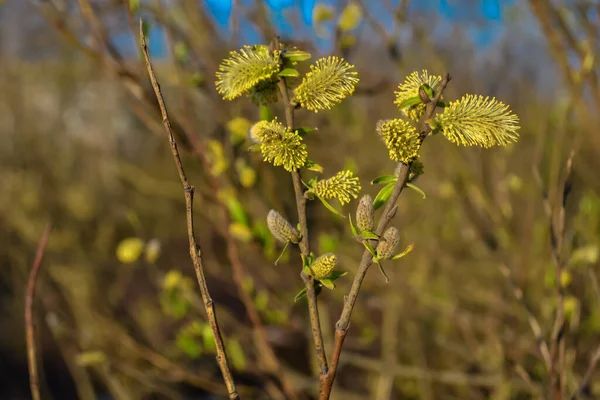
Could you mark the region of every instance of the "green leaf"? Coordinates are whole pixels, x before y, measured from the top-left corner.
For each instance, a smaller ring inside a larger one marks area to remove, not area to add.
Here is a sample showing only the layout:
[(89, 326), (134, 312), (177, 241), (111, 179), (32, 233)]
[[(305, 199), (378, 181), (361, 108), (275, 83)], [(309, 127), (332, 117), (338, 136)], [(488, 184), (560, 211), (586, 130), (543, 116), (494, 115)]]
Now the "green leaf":
[(307, 169), (321, 173), (323, 172), (323, 167), (320, 165), (308, 159), (305, 165), (305, 169), (306, 167)]
[(304, 274), (309, 275), (307, 276), (312, 276), (312, 271), (310, 267), (311, 266), (305, 265), (304, 264), (303, 269)]
[(377, 236), (374, 232), (368, 231), (362, 231), (361, 234), (364, 239), (379, 240), (379, 236)]
[(447, 106), (447, 104), (446, 103), (442, 101), (438, 101), (437, 106), (438, 107), (442, 108), (446, 108)]
[(332, 280), (325, 278), (319, 280), (325, 287), (331, 290), (333, 290), (335, 289), (335, 285)]
[(406, 186), (414, 190), (418, 193), (421, 194), (423, 199), (426, 199), (426, 195), (423, 190), (418, 187), (415, 185), (411, 183), (406, 183)]
[(317, 128), (301, 127), (294, 130), (299, 134), (299, 135), (303, 137), (312, 132), (318, 130)]
[(261, 147), (260, 144), (252, 144), (254, 145), (250, 145), (247, 150), (251, 152), (259, 152), (261, 151), (260, 148)]
[(417, 96), (409, 98), (408, 98), (398, 105), (398, 108), (401, 110), (408, 107), (421, 103), (421, 99)]
[(274, 265), (277, 265), (278, 263), (284, 255), (286, 250), (287, 249), (290, 242), (286, 242), (286, 243), (280, 254), (276, 260), (275, 259)]
[(310, 189), (314, 186), (317, 181), (317, 177), (313, 177), (313, 178), (308, 181), (310, 182), (303, 184), (309, 189)]
[(337, 249), (338, 245), (338, 239), (333, 235), (325, 233), (321, 233), (318, 237), (319, 251), (320, 254), (329, 253), (335, 253)]
[(306, 297), (306, 292), (307, 292), (306, 288), (304, 288), (295, 296), (294, 301), (295, 302), (296, 302), (305, 297)]
[(386, 283), (388, 283), (390, 282), (389, 278), (386, 273), (380, 261), (377, 260), (375, 261), (379, 267), (380, 271), (383, 275), (386, 281)]
[(325, 200), (323, 198), (316, 196), (323, 204), (327, 209), (336, 215), (337, 215), (343, 218), (347, 218), (337, 210)]
[(299, 72), (295, 69), (291, 68), (286, 68), (279, 72), (278, 76), (285, 77), (297, 77), (299, 76)]
[(365, 240), (362, 242), (364, 246), (370, 253), (373, 257), (376, 257), (376, 251), (370, 243)]
[(262, 120), (271, 121), (272, 119), (271, 113), (269, 107), (266, 105), (260, 105), (259, 110), (259, 116), (260, 120)]
[(203, 325), (202, 333), (203, 343), (203, 344), (205, 348), (213, 352), (216, 350), (216, 344), (214, 338), (212, 329), (210, 325), (210, 324), (207, 323)]
[(332, 271), (328, 278), (329, 280), (334, 281), (348, 274), (348, 271)]
[(391, 195), (395, 185), (395, 183), (389, 183), (388, 185), (381, 189), (374, 200), (374, 202), (373, 206), (376, 211), (379, 208), (384, 204), (385, 204)]
[(264, 290), (260, 290), (257, 294), (254, 299), (254, 302), (258, 311), (263, 311), (267, 309), (268, 305), (269, 296), (268, 292)]
[(352, 221), (351, 215), (349, 213), (349, 221), (351, 229), (352, 232), (354, 236), (359, 236), (359, 232), (357, 228), (358, 227), (355, 227)]
[(295, 49), (293, 50), (288, 50), (283, 53), (283, 57), (291, 61), (295, 62), (299, 62), (308, 60), (311, 58), (311, 54), (307, 52)]
[(242, 347), (237, 339), (229, 339), (227, 342), (227, 347), (228, 355), (232, 363), (234, 368), (238, 370), (246, 370), (246, 359)]
[(227, 200), (227, 206), (230, 212), (232, 220), (239, 223), (249, 227), (250, 226), (250, 222), (242, 205), (237, 199), (229, 197)]
[(148, 36), (148, 34), (152, 26), (151, 23), (144, 20), (143, 22), (142, 20), (142, 32), (144, 37), (147, 38)]
[(432, 88), (427, 84), (424, 84), (420, 86), (425, 92), (430, 99), (433, 99), (434, 95)]
[(397, 177), (393, 175), (383, 175), (372, 180), (371, 183), (372, 184), (384, 184), (395, 183), (395, 182), (397, 179)]
[(414, 247), (414, 243), (409, 244), (406, 249), (402, 252), (392, 257), (391, 260), (396, 260), (401, 258), (405, 256), (410, 253), (413, 249)]

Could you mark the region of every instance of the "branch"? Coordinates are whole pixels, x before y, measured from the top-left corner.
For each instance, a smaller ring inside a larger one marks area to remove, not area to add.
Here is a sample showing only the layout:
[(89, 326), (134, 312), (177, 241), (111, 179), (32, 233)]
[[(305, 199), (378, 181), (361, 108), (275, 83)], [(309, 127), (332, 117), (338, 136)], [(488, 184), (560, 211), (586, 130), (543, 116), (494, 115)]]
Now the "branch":
[(26, 292), (25, 305), (25, 317), (26, 331), (27, 351), (29, 372), (30, 386), (33, 400), (40, 400), (39, 379), (37, 367), (37, 360), (36, 355), (37, 351), (35, 341), (35, 326), (33, 318), (33, 305), (35, 297), (36, 285), (37, 277), (40, 270), (42, 261), (45, 251), (51, 228), (50, 224), (47, 224), (43, 232), (37, 247), (36, 256), (28, 279)]
[(147, 70), (162, 114), (162, 121), (169, 139), (171, 151), (184, 189), (186, 204), (187, 229), (188, 233), (190, 254), (195, 270), (198, 283), (207, 315), (213, 334), (215, 341), (217, 354), (216, 358), (222, 373), (228, 392), (230, 399), (234, 400), (239, 398), (232, 374), (229, 367), (225, 348), (219, 327), (217, 321), (215, 307), (207, 286), (201, 256), (201, 250), (195, 239), (193, 220), (193, 198), (194, 188), (189, 184), (183, 168), (176, 142), (171, 127), (163, 97), (149, 57), (146, 40), (143, 33), (142, 26), (142, 22), (140, 19), (140, 39)]
[[(349, 293), (345, 299), (344, 306), (340, 318), (336, 324), (336, 329), (334, 345), (332, 353), (330, 369), (327, 374), (321, 378), (321, 385), (320, 400), (329, 400), (335, 378), (342, 350), (343, 344), (349, 328), (351, 315), (359, 294), (360, 289), (369, 267), (372, 263), (373, 258), (369, 251), (365, 250), (364, 252)], [(406, 164), (399, 163), (396, 170), (398, 176), (391, 195), (381, 216), (375, 234), (380, 236), (395, 215), (397, 208), (396, 203), (403, 190), (410, 168)], [(443, 92), (451, 78), (447, 72), (443, 77), (439, 90), (436, 95), (427, 105), (425, 114), (423, 121), (430, 119), (434, 116), (435, 110)], [(425, 123), (420, 135), (422, 142), (431, 132), (431, 127)], [(371, 241), (372, 246), (377, 243)]]
[[(321, 377), (325, 376), (328, 372), (328, 368), (318, 310), (318, 305), (314, 279), (302, 272), (301, 276), (305, 284), (311, 325), (311, 329), (316, 352)], [(302, 238), (299, 244), (303, 261), (310, 253), (306, 212), (306, 199), (303, 192), (300, 173), (296, 171), (291, 172), (294, 187), (298, 216)], [(282, 97), (282, 101), (284, 105), (285, 109), (286, 124), (290, 129), (294, 129), (294, 107), (291, 103), (285, 80), (282, 76), (278, 84)], [(280, 48), (279, 38), (276, 36), (273, 42), (274, 49)]]
[(584, 393), (588, 387), (590, 381), (593, 373), (597, 365), (600, 361), (600, 346), (598, 346), (595, 351), (589, 363), (589, 365), (584, 377), (577, 390), (571, 395), (570, 400), (574, 400)]

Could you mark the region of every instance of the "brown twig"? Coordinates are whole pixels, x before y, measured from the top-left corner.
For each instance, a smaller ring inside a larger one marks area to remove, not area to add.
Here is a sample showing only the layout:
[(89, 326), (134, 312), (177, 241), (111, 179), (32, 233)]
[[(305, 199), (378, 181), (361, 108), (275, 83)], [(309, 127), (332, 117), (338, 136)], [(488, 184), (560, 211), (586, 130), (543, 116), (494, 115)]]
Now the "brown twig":
[(39, 377), (37, 367), (37, 352), (35, 340), (35, 325), (33, 315), (33, 305), (35, 296), (37, 277), (38, 276), (48, 240), (51, 228), (50, 224), (47, 224), (43, 232), (37, 247), (36, 256), (31, 269), (27, 284), (25, 303), (25, 318), (26, 332), (27, 352), (31, 393), (33, 400), (40, 400)]
[[(325, 376), (328, 371), (327, 359), (323, 342), (322, 330), (320, 324), (317, 298), (314, 279), (302, 272), (301, 276), (305, 284), (313, 339), (317, 356), (317, 360), (321, 376)], [(302, 188), (301, 178), (298, 170), (291, 173), (293, 182), (299, 222), (302, 237), (299, 245), (303, 259), (309, 256), (310, 252), (306, 211), (306, 200)], [(278, 84), (282, 97), (282, 101), (285, 108), (285, 114), (287, 126), (291, 129), (294, 129), (294, 106), (291, 102), (285, 80), (285, 78), (281, 78)], [(273, 44), (274, 48), (278, 50), (280, 47), (279, 38), (275, 37)]]
[(593, 373), (597, 365), (600, 361), (600, 346), (598, 346), (595, 351), (591, 359), (590, 360), (589, 365), (584, 377), (579, 385), (577, 390), (571, 395), (570, 399), (573, 400), (580, 397), (586, 390), (590, 382)]
[(188, 233), (190, 254), (195, 270), (198, 283), (211, 329), (215, 340), (217, 354), (216, 358), (222, 373), (228, 392), (230, 399), (239, 399), (232, 374), (229, 366), (226, 351), (218, 324), (217, 320), (215, 307), (207, 286), (201, 256), (201, 251), (200, 247), (196, 242), (193, 221), (193, 200), (194, 188), (188, 182), (179, 154), (176, 142), (171, 127), (163, 97), (150, 60), (142, 27), (142, 22), (140, 19), (140, 30), (139, 30), (141, 45), (149, 77), (151, 81), (162, 115), (162, 121), (169, 139), (171, 151), (173, 156), (184, 191), (186, 202), (187, 229)]
[[(325, 400), (329, 399), (335, 378), (342, 350), (343, 344), (349, 328), (351, 315), (359, 294), (362, 283), (371, 264), (372, 264), (373, 258), (369, 251), (365, 250), (353, 282), (349, 293), (345, 298), (344, 306), (340, 318), (336, 324), (336, 329), (334, 345), (330, 362), (330, 368), (327, 374), (321, 377), (321, 383), (320, 400)], [(403, 190), (410, 168), (406, 164), (399, 163), (396, 172), (398, 177), (394, 187), (392, 193), (380, 218), (375, 233), (380, 236), (394, 216), (397, 208), (396, 203)], [(443, 78), (438, 91), (433, 99), (427, 105), (423, 120), (425, 121), (433, 117), (438, 103), (444, 90), (451, 79), (450, 75), (446, 73)], [(421, 131), (421, 140), (424, 140), (431, 132), (431, 127), (426, 123)], [(375, 245), (375, 241), (371, 241), (371, 245)]]

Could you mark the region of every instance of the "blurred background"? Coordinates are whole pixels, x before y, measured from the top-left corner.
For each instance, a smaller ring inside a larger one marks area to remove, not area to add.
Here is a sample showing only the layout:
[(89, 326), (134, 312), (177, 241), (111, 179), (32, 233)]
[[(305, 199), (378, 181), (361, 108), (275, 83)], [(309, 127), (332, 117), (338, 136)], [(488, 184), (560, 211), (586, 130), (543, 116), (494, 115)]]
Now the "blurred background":
[[(401, 230), (401, 247), (415, 242), (412, 254), (387, 266), (390, 284), (374, 269), (367, 275), (345, 345), (333, 399), (544, 399), (550, 374), (541, 350), (551, 339), (559, 296), (557, 281), (564, 287), (565, 322), (559, 351), (567, 397), (578, 389), (582, 398), (600, 398), (600, 375), (589, 364), (600, 357), (600, 184), (599, 85), (600, 3), (594, 0), (385, 0), (381, 1), (313, 0), (0, 0), (0, 398), (30, 399), (23, 316), (26, 280), (45, 224), (53, 226), (39, 279), (35, 311), (42, 394), (43, 399), (226, 399), (187, 246), (184, 197), (137, 43), (137, 23), (141, 16), (189, 177), (196, 190), (196, 234), (203, 251), (208, 282), (242, 399), (315, 398), (319, 383), (305, 301), (293, 302), (301, 287), (298, 248), (289, 248), (277, 266), (272, 265), (282, 249), (267, 232), (265, 217), (271, 207), (296, 222), (295, 206), (289, 173), (261, 162), (260, 155), (248, 151), (247, 128), (264, 114), (246, 99), (224, 102), (213, 87), (220, 60), (244, 44), (269, 43), (274, 34), (317, 57), (336, 54), (354, 63), (361, 79), (355, 95), (327, 113), (297, 112), (300, 125), (320, 128), (306, 139), (312, 156), (330, 176), (345, 167), (360, 175), (364, 193), (375, 195), (380, 188), (368, 182), (395, 169), (374, 129), (377, 120), (399, 116), (393, 101), (395, 87), (415, 69), (453, 75), (445, 98), (453, 99), (467, 93), (497, 96), (521, 117), (520, 142), (505, 149), (460, 148), (438, 136), (427, 139), (421, 153), (425, 173), (416, 182), (428, 197), (409, 190), (402, 194), (394, 224)], [(335, 323), (363, 250), (352, 238), (348, 224), (314, 201), (308, 205), (311, 247), (316, 253), (335, 251), (348, 274), (318, 298), (328, 354)], [(565, 185), (567, 158), (574, 149), (572, 172)], [(571, 190), (563, 210), (562, 199), (565, 186)], [(279, 106), (271, 106), (270, 114), (283, 116)], [(552, 247), (550, 228), (560, 240)], [(343, 209), (353, 214), (355, 201)]]

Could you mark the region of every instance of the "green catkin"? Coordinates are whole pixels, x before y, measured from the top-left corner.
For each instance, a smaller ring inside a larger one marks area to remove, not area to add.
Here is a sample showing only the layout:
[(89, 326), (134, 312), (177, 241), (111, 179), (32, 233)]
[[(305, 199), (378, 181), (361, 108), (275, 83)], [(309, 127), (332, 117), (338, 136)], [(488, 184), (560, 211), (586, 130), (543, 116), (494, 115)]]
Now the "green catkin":
[(332, 253), (327, 253), (318, 257), (310, 267), (314, 278), (319, 279), (327, 278), (337, 265), (337, 256)]

